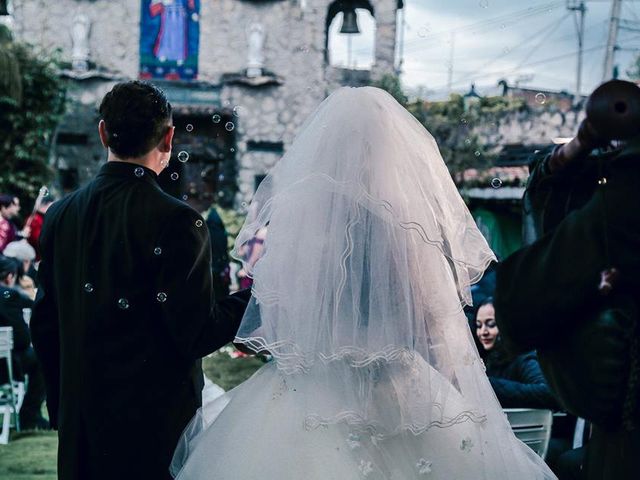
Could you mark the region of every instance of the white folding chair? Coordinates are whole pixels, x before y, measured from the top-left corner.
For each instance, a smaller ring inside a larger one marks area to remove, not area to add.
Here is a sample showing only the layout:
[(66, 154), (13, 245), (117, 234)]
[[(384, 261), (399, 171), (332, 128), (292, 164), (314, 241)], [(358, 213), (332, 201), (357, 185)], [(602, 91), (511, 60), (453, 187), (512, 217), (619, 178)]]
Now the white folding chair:
[(546, 456), (551, 435), (551, 428), (553, 421), (552, 410), (513, 408), (504, 410), (515, 436), (537, 453), (543, 460)]
[(2, 420), (0, 434), (0, 444), (7, 444), (9, 439), (9, 433), (12, 423), (15, 427), (16, 431), (20, 431), (19, 418), (19, 413), (25, 393), (25, 387), (24, 383), (14, 381), (12, 365), (13, 333), (12, 327), (0, 327), (0, 365), (5, 362), (8, 376), (7, 384), (0, 384), (0, 415), (2, 415)]

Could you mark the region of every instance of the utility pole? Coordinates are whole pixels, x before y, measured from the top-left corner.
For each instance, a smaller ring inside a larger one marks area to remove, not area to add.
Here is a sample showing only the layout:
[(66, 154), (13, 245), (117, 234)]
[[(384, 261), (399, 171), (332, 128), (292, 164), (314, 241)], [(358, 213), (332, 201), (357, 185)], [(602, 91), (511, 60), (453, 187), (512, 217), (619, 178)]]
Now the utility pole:
[(448, 83), (447, 81), (448, 89), (448, 93), (450, 94), (452, 93), (453, 75), (454, 60), (455, 42), (455, 32), (451, 32), (450, 41), (450, 55), (448, 69)]
[(574, 12), (574, 19), (577, 31), (578, 41), (578, 52), (576, 72), (576, 87), (574, 99), (574, 103), (579, 103), (581, 96), (582, 69), (583, 65), (583, 52), (584, 40), (585, 20), (586, 8), (584, 0), (579, 2), (570, 0), (567, 3), (567, 9)]
[(603, 76), (603, 81), (609, 80), (613, 75), (613, 66), (616, 47), (618, 30), (619, 26), (622, 0), (613, 0), (609, 23), (609, 31), (605, 57)]
[(406, 25), (405, 12), (405, 8), (401, 8), (399, 13), (401, 18), (400, 25), (400, 30), (398, 52), (398, 61), (396, 70), (396, 74), (399, 76), (402, 72), (403, 65), (404, 61), (404, 51), (405, 35)]

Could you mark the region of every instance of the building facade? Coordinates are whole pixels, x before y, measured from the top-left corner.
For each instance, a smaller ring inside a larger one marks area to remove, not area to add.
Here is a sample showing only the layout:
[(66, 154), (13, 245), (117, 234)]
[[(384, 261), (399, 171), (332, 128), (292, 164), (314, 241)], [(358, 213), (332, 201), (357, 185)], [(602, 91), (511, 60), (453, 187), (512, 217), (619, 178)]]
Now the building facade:
[[(395, 74), (396, 22), (403, 0), (55, 0), (11, 0), (11, 24), (16, 37), (47, 51), (59, 50), (66, 67), (61, 74), (69, 80), (69, 110), (58, 130), (52, 156), (64, 189), (74, 189), (93, 175), (106, 156), (97, 136), (98, 104), (103, 95), (118, 81), (141, 78), (148, 79), (164, 89), (174, 107), (175, 138), (172, 165), (160, 178), (166, 189), (177, 196), (208, 201), (214, 198), (222, 205), (239, 207), (250, 200), (258, 184), (291, 144), (304, 120), (331, 91), (342, 85), (362, 86), (386, 74)], [(351, 13), (371, 15), (375, 21), (374, 60), (370, 68), (359, 70), (332, 66), (330, 60), (330, 26), (337, 21), (346, 22)]]

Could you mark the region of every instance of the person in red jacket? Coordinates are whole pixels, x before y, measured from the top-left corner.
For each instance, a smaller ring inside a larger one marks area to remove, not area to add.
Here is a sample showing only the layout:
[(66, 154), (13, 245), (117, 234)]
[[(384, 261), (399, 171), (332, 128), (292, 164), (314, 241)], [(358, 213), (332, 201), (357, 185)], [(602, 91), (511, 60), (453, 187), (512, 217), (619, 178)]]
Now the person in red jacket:
[(40, 261), (40, 256), (39, 239), (44, 219), (44, 216), (54, 200), (53, 196), (47, 194), (42, 199), (39, 205), (36, 205), (36, 208), (33, 214), (28, 218), (26, 223), (30, 228), (30, 233), (27, 239), (36, 252), (36, 262)]

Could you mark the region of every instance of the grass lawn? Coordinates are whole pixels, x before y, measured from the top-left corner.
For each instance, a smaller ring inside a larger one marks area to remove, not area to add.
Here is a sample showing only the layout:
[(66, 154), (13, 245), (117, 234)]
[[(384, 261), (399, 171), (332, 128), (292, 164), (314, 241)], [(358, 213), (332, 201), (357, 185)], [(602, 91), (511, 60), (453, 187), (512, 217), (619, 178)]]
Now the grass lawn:
[(57, 437), (55, 432), (25, 432), (23, 433), (13, 434), (8, 445), (0, 445), (0, 478), (7, 480), (53, 480), (57, 479), (56, 470)]
[[(18, 434), (13, 433), (9, 445), (0, 445), (0, 480), (56, 480), (56, 462), (57, 440), (56, 432), (23, 432)], [(203, 359), (203, 370), (209, 379), (223, 388), (229, 390), (249, 377), (264, 364), (260, 359), (252, 357), (238, 358), (231, 358), (227, 353), (218, 352)]]

